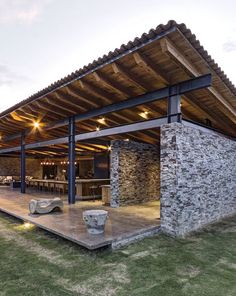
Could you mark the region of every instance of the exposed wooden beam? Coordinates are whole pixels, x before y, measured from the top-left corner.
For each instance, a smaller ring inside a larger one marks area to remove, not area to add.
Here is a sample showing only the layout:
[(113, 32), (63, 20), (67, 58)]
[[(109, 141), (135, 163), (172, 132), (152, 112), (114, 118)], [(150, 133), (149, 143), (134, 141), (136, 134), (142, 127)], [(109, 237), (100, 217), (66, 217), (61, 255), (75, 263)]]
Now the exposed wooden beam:
[(144, 68), (154, 76), (157, 80), (161, 82), (165, 85), (169, 85), (169, 84), (168, 80), (163, 77), (165, 77), (163, 73), (161, 73), (160, 68), (156, 66), (154, 62), (148, 57), (143, 54), (139, 53), (140, 52), (135, 52), (133, 55), (134, 58), (136, 63), (140, 66)]
[[(115, 135), (119, 135), (121, 134), (135, 132), (159, 127), (162, 125), (167, 123), (167, 117), (163, 117), (161, 118), (148, 120), (140, 122), (138, 122), (126, 125), (118, 126), (97, 131), (80, 134), (76, 135), (75, 138), (76, 142), (84, 141), (88, 140)], [(68, 143), (68, 137), (65, 137), (61, 138), (45, 141), (29, 144), (25, 144), (25, 149), (36, 149), (39, 147), (44, 147), (52, 145), (56, 145), (66, 143)], [(21, 145), (17, 147), (10, 148), (4, 149), (0, 149), (0, 154), (18, 151), (21, 149)]]
[[(197, 68), (191, 63), (189, 61), (176, 47), (169, 39), (165, 38), (162, 38), (160, 42), (163, 53), (164, 53), (174, 60), (180, 65), (193, 77), (197, 77), (201, 75), (201, 74)], [(208, 88), (209, 92), (214, 96), (218, 104), (218, 105), (222, 106), (225, 114), (227, 114), (231, 118), (234, 123), (236, 123), (236, 111), (233, 107), (213, 86), (209, 87)]]
[(184, 100), (185, 100), (197, 110), (203, 114), (204, 117), (205, 115), (205, 119), (210, 119), (219, 129), (223, 131), (222, 127), (226, 129), (231, 131), (234, 135), (235, 133), (235, 129), (232, 128), (228, 125), (222, 120), (212, 111), (211, 114), (209, 114), (207, 109), (193, 96), (191, 96), (193, 95), (183, 96)]
[(44, 104), (46, 100), (47, 105), (52, 109), (49, 109), (53, 111), (55, 109), (65, 111), (67, 116), (68, 116), (68, 114), (72, 115), (77, 114), (76, 110), (67, 107), (67, 104), (63, 105), (61, 105), (57, 103), (52, 100), (49, 100), (46, 96), (43, 102)]
[(137, 87), (137, 88), (142, 90), (142, 92), (147, 92), (149, 88), (149, 87), (146, 86), (141, 79), (138, 78), (136, 74), (132, 73), (122, 65), (117, 63), (113, 63), (112, 66), (114, 73), (118, 73), (122, 75), (124, 78), (128, 80)]
[[(91, 110), (87, 112), (75, 115), (75, 121), (81, 121), (104, 115), (109, 113), (116, 112), (126, 109), (142, 105), (149, 103), (166, 98), (169, 96), (173, 96), (179, 94), (179, 95), (198, 89), (205, 88), (211, 84), (211, 74), (207, 74), (197, 78), (184, 81), (177, 84), (154, 91), (143, 94), (125, 101), (121, 101), (99, 108)], [(63, 126), (68, 124), (68, 117), (57, 122), (44, 127), (45, 131)], [(16, 134), (4, 139), (6, 140), (4, 141), (15, 138), (20, 135)], [(47, 109), (49, 107), (41, 106)]]
[(103, 90), (98, 88), (95, 86), (90, 82), (83, 80), (82, 82), (84, 86), (84, 90), (86, 90), (93, 94), (95, 96), (103, 100), (103, 103), (109, 104), (113, 101), (114, 97), (113, 98), (109, 98), (110, 95), (111, 97), (111, 94)]
[(71, 107), (71, 108), (75, 109), (76, 113), (80, 112), (84, 112), (88, 110), (82, 106), (77, 102), (77, 104), (73, 103), (75, 102), (73, 101), (65, 95), (66, 96), (63, 96), (57, 92), (56, 94), (55, 92), (55, 96), (60, 103), (61, 101), (61, 103)]
[(67, 114), (66, 113), (61, 111), (62, 110), (58, 110), (58, 108), (51, 108), (53, 107), (48, 104), (44, 102), (35, 102), (35, 105), (44, 110), (46, 110), (46, 111), (51, 113), (54, 114), (58, 115), (62, 117), (66, 117), (69, 115)]
[(115, 81), (111, 79), (106, 75), (100, 72), (94, 72), (93, 75), (94, 76), (96, 81), (102, 84), (111, 88), (120, 94), (121, 96), (126, 98), (132, 95), (130, 91)]
[[(99, 104), (96, 103), (92, 101), (88, 94), (86, 94), (79, 89), (74, 86), (70, 85), (65, 88), (67, 92), (70, 96), (75, 98), (76, 99), (81, 101), (89, 106), (94, 107), (99, 107)], [(82, 83), (82, 81), (80, 80), (78, 81)], [(79, 101), (78, 102), (79, 104)]]

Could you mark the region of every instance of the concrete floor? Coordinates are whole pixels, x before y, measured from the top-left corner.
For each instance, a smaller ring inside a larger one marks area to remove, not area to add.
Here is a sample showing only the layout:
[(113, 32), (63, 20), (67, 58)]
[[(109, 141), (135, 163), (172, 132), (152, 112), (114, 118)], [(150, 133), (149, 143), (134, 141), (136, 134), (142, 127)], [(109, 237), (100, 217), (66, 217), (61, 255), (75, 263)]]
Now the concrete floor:
[[(127, 206), (114, 209), (106, 206), (102, 205), (101, 201), (82, 201), (78, 202), (74, 205), (68, 205), (64, 202), (64, 208), (63, 212), (57, 212), (44, 215), (33, 215), (29, 214), (28, 205), (31, 198), (51, 198), (55, 197), (46, 193), (40, 193), (32, 192), (23, 195), (19, 193), (19, 189), (12, 189), (0, 186), (0, 211), (7, 213), (20, 219), (34, 224), (41, 228), (74, 242), (89, 249), (96, 249), (105, 246), (111, 246), (115, 248), (123, 245), (133, 240), (139, 239), (146, 236), (152, 235), (160, 231), (160, 205), (159, 201), (154, 201), (139, 205)], [(109, 217), (107, 221), (104, 234), (100, 235), (92, 235), (88, 234), (82, 218), (82, 212), (89, 209), (104, 209), (108, 211)]]

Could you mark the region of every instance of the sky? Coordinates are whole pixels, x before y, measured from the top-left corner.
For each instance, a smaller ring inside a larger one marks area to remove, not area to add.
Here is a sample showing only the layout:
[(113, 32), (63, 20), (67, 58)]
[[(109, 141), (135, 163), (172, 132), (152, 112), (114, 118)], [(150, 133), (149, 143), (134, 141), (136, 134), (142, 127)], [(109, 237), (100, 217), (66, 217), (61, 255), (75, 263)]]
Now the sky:
[(200, 0), (196, 1), (152, 0), (25, 0), (0, 0), (0, 112), (35, 93), (57, 80), (80, 68), (121, 45), (139, 36), (162, 23), (166, 24), (168, 20), (173, 19), (180, 23), (185, 23), (197, 37), (208, 52), (225, 72), (232, 82), (236, 85), (236, 0), (230, 0)]

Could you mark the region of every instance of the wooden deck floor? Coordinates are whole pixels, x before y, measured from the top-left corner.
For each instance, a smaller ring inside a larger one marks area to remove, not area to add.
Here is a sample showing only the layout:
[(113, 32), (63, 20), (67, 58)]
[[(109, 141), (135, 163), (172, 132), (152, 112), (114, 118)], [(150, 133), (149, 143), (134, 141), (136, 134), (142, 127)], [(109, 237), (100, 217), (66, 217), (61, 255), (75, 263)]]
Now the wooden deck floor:
[[(137, 239), (157, 233), (160, 228), (160, 210), (159, 201), (149, 202), (145, 204), (118, 208), (104, 207), (100, 201), (84, 201), (78, 202), (74, 205), (67, 205), (66, 202), (62, 213), (57, 212), (45, 215), (33, 215), (29, 214), (28, 205), (30, 199), (35, 198), (46, 198), (50, 197), (46, 193), (40, 194), (34, 193), (20, 194), (18, 189), (13, 190), (8, 187), (0, 187), (0, 211), (4, 212), (20, 219), (34, 224), (41, 228), (74, 242), (89, 249), (96, 249), (105, 246), (111, 246), (115, 248)], [(104, 235), (92, 235), (88, 234), (82, 218), (82, 212), (88, 209), (104, 209), (108, 211), (109, 218), (106, 224)], [(54, 197), (51, 194), (50, 198)]]

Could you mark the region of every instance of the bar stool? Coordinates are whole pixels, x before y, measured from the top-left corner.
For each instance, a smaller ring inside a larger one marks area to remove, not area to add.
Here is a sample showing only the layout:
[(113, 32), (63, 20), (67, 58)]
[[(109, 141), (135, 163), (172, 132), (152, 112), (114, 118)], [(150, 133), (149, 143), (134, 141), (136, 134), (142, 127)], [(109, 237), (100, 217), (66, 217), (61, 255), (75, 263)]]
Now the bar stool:
[(44, 191), (49, 191), (49, 189), (50, 183), (46, 181), (45, 180), (44, 184), (43, 188), (44, 186)]
[(33, 189), (38, 190), (39, 190), (39, 182), (38, 181), (34, 181), (32, 185), (33, 187)]
[(63, 194), (65, 194), (65, 188), (64, 184), (62, 184), (58, 183), (60, 184), (55, 184), (55, 191), (60, 193), (59, 194), (60, 196), (61, 192)]
[(43, 190), (44, 182), (41, 182), (41, 180), (38, 184), (40, 192), (41, 191)]
[(94, 203), (95, 202), (96, 196), (96, 189), (99, 187), (95, 185), (93, 185), (89, 187), (91, 194), (93, 198)]
[(50, 182), (49, 185), (49, 189), (50, 193), (54, 193), (55, 185), (55, 183), (54, 182)]

